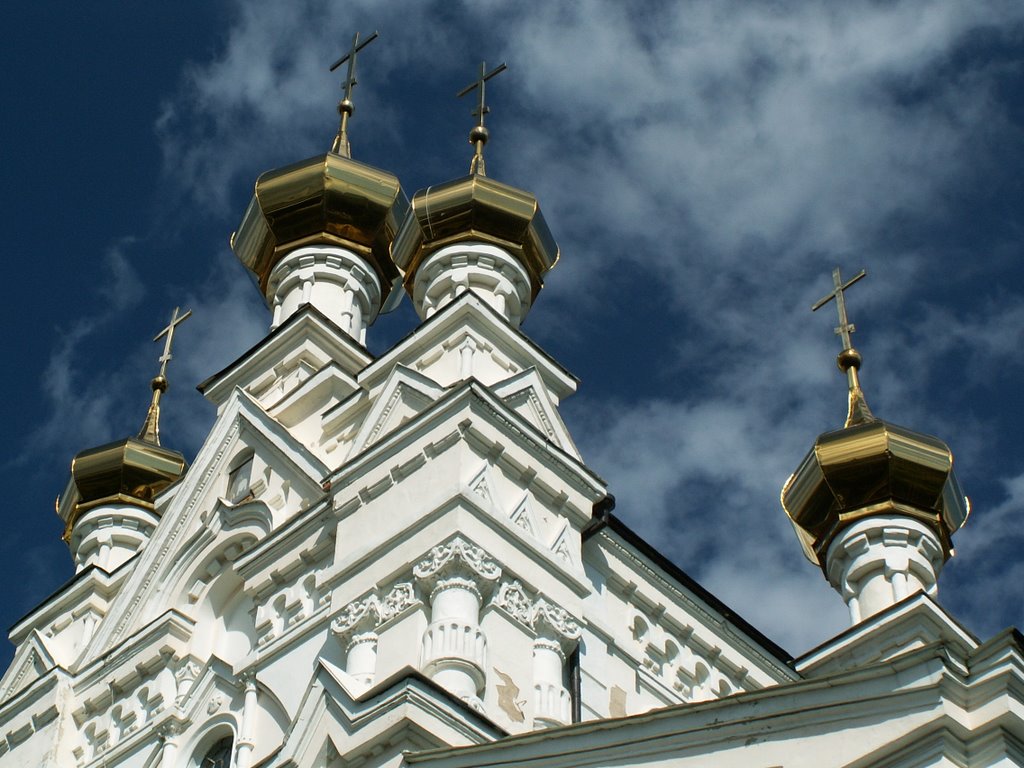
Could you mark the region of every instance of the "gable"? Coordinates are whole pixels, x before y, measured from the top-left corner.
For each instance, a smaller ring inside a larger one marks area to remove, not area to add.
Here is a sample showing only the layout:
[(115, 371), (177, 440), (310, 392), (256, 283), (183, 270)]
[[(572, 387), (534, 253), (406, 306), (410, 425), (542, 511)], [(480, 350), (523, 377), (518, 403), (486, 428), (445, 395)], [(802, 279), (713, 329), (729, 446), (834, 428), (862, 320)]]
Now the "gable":
[(56, 663), (39, 632), (34, 629), (18, 648), (12, 661), (6, 673), (0, 681), (0, 702), (6, 701), (54, 668)]
[(534, 426), (548, 439), (573, 456), (580, 458), (579, 452), (555, 405), (552, 401), (536, 368), (531, 368), (495, 385), (492, 390), (508, 406)]
[(424, 410), (444, 394), (445, 389), (430, 379), (402, 365), (396, 365), (385, 382), (373, 396), (373, 401), (360, 429), (352, 442), (349, 452), (349, 457), (357, 455), (384, 436)]
[[(116, 641), (129, 635), (140, 622), (177, 602), (167, 595), (171, 589), (168, 585), (183, 563), (188, 564), (199, 546), (212, 546), (203, 537), (212, 521), (220, 520), (221, 529), (231, 529), (221, 545), (230, 548), (239, 536), (260, 538), (323, 494), (321, 483), (327, 468), (240, 390), (236, 389), (216, 421), (190, 470), (179, 484), (149, 542), (139, 555), (139, 561), (90, 645), (86, 659), (102, 653)], [(251, 479), (246, 498), (225, 499), (232, 461), (248, 450), (252, 452)], [(266, 509), (267, 530), (251, 522), (232, 526), (231, 508), (256, 501)], [(157, 594), (165, 595), (159, 600), (153, 600)]]
[(512, 327), (488, 305), (471, 291), (467, 291), (423, 323), (384, 355), (366, 367), (358, 376), (360, 383), (372, 389), (385, 379), (396, 365), (401, 364), (446, 386), (474, 377), (486, 385), (492, 385), (533, 367), (555, 403), (575, 392), (578, 382), (572, 375), (523, 334)]
[(347, 375), (353, 376), (371, 361), (372, 357), (367, 350), (358, 344), (321, 313), (310, 305), (306, 305), (260, 342), (224, 369), (200, 384), (197, 389), (222, 410), (235, 388), (240, 388), (265, 407), (277, 402), (332, 361)]

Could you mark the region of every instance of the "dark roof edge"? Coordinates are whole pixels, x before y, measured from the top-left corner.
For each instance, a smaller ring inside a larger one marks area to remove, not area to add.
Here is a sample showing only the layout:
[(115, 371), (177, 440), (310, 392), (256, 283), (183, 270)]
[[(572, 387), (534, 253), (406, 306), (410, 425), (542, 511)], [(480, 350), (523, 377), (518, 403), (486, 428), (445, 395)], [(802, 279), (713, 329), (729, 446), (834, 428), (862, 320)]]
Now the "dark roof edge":
[(301, 305), (286, 321), (272, 330), (255, 344), (249, 348), (221, 370), (211, 375), (197, 385), (195, 389), (204, 394), (211, 384), (225, 376), (240, 365), (263, 346), (307, 315), (312, 315), (321, 321), (359, 351), (365, 354), (372, 362), (374, 358), (373, 354), (363, 345), (353, 339), (347, 334), (333, 321), (311, 303), (306, 303)]
[(581, 531), (584, 544), (593, 536), (605, 528), (609, 529), (650, 560), (671, 578), (680, 583), (771, 655), (786, 665), (793, 667), (794, 657), (765, 635), (661, 553), (612, 513), (615, 506), (615, 498), (610, 494), (594, 504), (592, 520)]

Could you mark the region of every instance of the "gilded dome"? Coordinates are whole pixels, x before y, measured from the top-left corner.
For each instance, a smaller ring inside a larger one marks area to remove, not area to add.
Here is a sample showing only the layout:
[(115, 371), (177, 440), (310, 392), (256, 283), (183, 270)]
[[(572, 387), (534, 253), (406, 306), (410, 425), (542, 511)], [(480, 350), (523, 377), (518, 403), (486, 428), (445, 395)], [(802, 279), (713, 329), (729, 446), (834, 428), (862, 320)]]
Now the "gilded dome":
[(937, 534), (947, 556), (952, 552), (951, 535), (966, 522), (970, 508), (953, 473), (953, 454), (942, 440), (873, 418), (820, 436), (782, 490), (782, 505), (793, 523), (806, 555), (811, 561), (823, 566), (829, 545), (841, 530), (856, 521), (869, 516), (895, 514), (914, 518), (930, 526)]
[(508, 252), (519, 261), (529, 275), (534, 299), (543, 285), (543, 277), (559, 259), (559, 250), (533, 195), (480, 174), (473, 174), (467, 177), (424, 189), (416, 193), (392, 248), (394, 262), (404, 274), (406, 287), (411, 290), (417, 270), (426, 257), (439, 248), (458, 242), (471, 241), (493, 244)]
[(187, 463), (181, 453), (140, 438), (131, 437), (82, 451), (76, 455), (71, 466), (72, 482), (68, 486), (74, 497), (65, 521), (65, 538), (69, 537), (76, 522), (85, 511), (94, 507), (113, 504), (129, 504), (152, 509), (154, 497), (181, 477), (187, 468)]
[(257, 180), (253, 197), (231, 242), (235, 255), (258, 279), (261, 289), (266, 292), (271, 271), (287, 253), (302, 245), (333, 244), (353, 251), (365, 258), (379, 278), (384, 299), (399, 275), (390, 254), (390, 246), (410, 204), (395, 175), (330, 152), (261, 175)]

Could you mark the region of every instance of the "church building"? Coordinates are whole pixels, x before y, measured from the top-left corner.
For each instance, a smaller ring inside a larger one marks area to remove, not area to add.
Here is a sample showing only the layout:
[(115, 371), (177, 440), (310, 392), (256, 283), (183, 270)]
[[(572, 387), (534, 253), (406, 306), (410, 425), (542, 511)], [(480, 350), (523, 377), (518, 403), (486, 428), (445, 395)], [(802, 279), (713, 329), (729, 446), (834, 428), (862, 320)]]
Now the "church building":
[[(481, 72), (469, 91), (477, 101), (470, 174), (406, 195), (396, 175), (353, 159), (347, 134), (359, 40), (350, 52), (340, 128), (331, 151), (262, 174), (230, 243), (266, 299), (269, 329), (262, 341), (198, 385), (217, 415), (194, 459), (160, 443), (160, 409), (176, 327), (190, 316), (176, 309), (163, 335), (164, 352), (140, 433), (75, 455), (58, 510), (77, 575), (10, 629), (16, 656), (0, 683), (0, 767), (246, 768), (638, 766), (784, 768), (1024, 765), (1024, 639), (1016, 630), (978, 639), (937, 601), (937, 578), (969, 513), (945, 442), (875, 417), (861, 388), (844, 298), (853, 283), (835, 270), (833, 291), (816, 306), (837, 310), (849, 405), (844, 427), (808, 438), (809, 451), (782, 490), (782, 506), (794, 525), (793, 556), (810, 558), (849, 608), (851, 627), (799, 658), (791, 657), (621, 522), (604, 478), (617, 468), (587, 466), (558, 411), (579, 381), (520, 329), (561, 254), (535, 195), (486, 175), (485, 84), (504, 67)], [(365, 346), (374, 321), (408, 295), (420, 323), (379, 357)]]

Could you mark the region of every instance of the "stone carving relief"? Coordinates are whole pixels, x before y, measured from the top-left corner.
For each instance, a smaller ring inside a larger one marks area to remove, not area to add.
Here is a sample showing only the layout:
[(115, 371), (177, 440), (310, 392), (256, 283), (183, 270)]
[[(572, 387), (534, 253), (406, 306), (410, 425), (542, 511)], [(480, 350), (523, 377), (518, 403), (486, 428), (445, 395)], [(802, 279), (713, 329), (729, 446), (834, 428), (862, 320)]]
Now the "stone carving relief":
[[(116, 692), (111, 688), (99, 702), (86, 701), (82, 708), (73, 714), (82, 738), (79, 745), (72, 750), (78, 764), (83, 765), (95, 759), (137, 731), (145, 727), (169, 706), (174, 704), (179, 680), (169, 667), (163, 667), (143, 677), (127, 688), (118, 688)], [(188, 661), (179, 668), (195, 669), (189, 684), (199, 672), (198, 667), (188, 667)]]
[(371, 684), (375, 676), (378, 637), (377, 631), (380, 626), (410, 609), (423, 604), (416, 594), (412, 583), (404, 582), (395, 585), (382, 596), (372, 593), (345, 606), (331, 625), (331, 631), (344, 644), (346, 653), (346, 673), (367, 685)]

